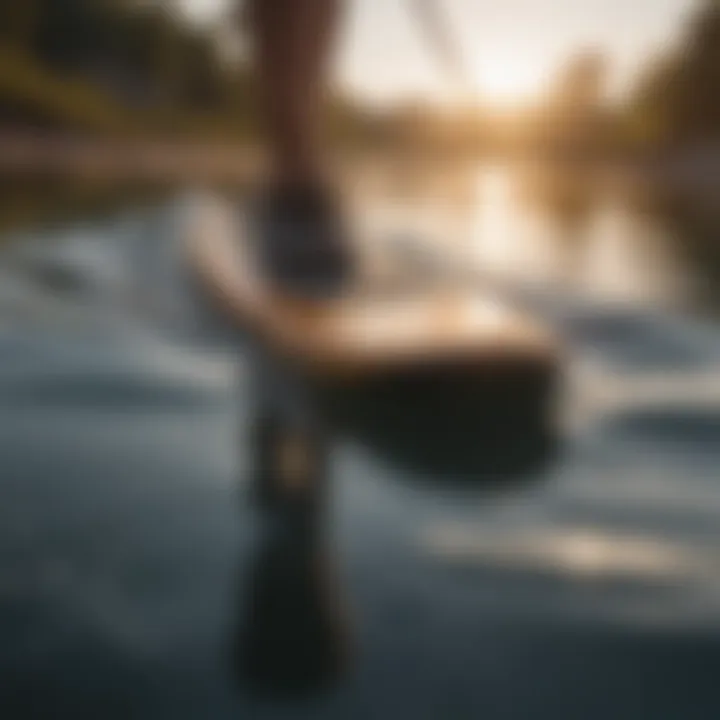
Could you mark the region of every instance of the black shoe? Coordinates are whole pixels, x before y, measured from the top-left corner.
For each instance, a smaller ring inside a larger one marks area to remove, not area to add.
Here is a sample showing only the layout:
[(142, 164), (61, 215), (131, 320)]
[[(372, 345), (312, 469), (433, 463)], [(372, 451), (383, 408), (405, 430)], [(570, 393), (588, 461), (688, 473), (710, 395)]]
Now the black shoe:
[(258, 200), (253, 211), (253, 241), (258, 271), (273, 289), (284, 295), (310, 299), (322, 299), (341, 295), (348, 288), (353, 276), (354, 264), (351, 249), (339, 207), (330, 193), (321, 188), (311, 187), (291, 187), (272, 190)]

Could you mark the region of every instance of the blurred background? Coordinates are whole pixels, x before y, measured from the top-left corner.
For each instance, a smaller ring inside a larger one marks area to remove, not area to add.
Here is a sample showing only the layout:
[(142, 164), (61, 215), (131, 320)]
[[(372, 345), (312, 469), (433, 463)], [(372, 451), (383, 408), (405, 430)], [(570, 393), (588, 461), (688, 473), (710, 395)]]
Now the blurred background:
[(523, 309), (562, 337), (567, 358), (558, 410), (560, 444), (552, 459), (508, 478), (496, 471), (473, 475), (458, 488), (443, 473), (402, 466), (352, 438), (333, 447), (331, 528), (316, 563), (317, 538), (294, 544), (271, 538), (258, 543), (258, 519), (248, 497), (258, 445), (252, 356), (229, 340), (190, 284), (182, 248), (197, 190), (217, 190), (241, 198), (263, 168), (262, 136), (240, 7), (221, 0), (0, 0), (0, 715), (9, 718), (441, 717), (458, 718), (716, 718), (720, 712), (716, 683), (720, 652), (720, 4), (715, 0), (438, 0), (437, 39), (424, 27), (413, 2), (365, 0), (347, 3), (325, 123), (340, 178), (370, 239), (422, 236), (436, 252), (477, 271), (477, 290)]
[[(608, 162), (660, 158), (696, 165), (698, 174), (717, 158), (717, 3), (688, 0), (642, 1), (629, 6), (619, 2), (514, 2), (502, 9), (480, 1), (450, 0), (436, 18), (459, 68), (453, 79), (439, 63), (434, 42), (418, 25), (421, 3), (383, 3), (373, 0), (367, 3), (349, 3), (338, 53), (336, 94), (329, 112), (331, 128), (348, 144), (376, 147), (417, 147), (427, 152), (479, 156), (520, 154), (548, 159), (590, 157)], [(107, 153), (121, 143), (187, 143), (204, 146), (208, 154), (221, 143), (249, 153), (258, 135), (241, 10), (228, 0), (62, 2), (37, 0), (24, 4), (3, 2), (2, 83), (3, 157), (17, 141), (103, 140)]]

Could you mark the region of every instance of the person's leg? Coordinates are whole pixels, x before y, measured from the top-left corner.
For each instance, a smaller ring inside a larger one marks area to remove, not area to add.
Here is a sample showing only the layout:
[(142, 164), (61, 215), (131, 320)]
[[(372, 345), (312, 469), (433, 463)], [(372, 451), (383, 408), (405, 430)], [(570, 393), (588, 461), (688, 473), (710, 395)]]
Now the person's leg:
[(327, 89), (330, 53), (340, 0), (250, 0), (249, 19), (253, 37), (254, 61), (264, 128), (271, 158), (273, 178), (255, 212), (259, 269), (276, 289), (292, 295), (324, 297), (344, 290), (352, 272), (352, 256), (344, 231), (341, 214), (324, 173), (323, 160), (323, 107)]
[(339, 6), (338, 0), (251, 0), (249, 20), (252, 28), (256, 76), (258, 80), (261, 111), (276, 179), (282, 184), (303, 184), (317, 181), (322, 171), (322, 110), (326, 92), (329, 58)]

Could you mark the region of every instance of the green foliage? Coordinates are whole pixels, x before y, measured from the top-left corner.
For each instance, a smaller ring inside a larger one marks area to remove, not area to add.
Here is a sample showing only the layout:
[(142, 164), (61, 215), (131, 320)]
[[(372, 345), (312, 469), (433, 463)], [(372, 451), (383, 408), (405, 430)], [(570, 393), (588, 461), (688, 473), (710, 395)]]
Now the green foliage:
[(138, 129), (138, 123), (126, 110), (100, 91), (83, 83), (67, 81), (60, 82), (30, 58), (16, 51), (0, 51), (0, 94), (2, 111), (16, 121), (26, 118), (31, 122), (49, 126), (111, 132), (131, 132)]
[(119, 133), (244, 136), (251, 126), (250, 107), (251, 86), (245, 68), (221, 63), (211, 28), (203, 31), (179, 22), (166, 2), (154, 4), (117, 0), (0, 0), (0, 120), (63, 128)]

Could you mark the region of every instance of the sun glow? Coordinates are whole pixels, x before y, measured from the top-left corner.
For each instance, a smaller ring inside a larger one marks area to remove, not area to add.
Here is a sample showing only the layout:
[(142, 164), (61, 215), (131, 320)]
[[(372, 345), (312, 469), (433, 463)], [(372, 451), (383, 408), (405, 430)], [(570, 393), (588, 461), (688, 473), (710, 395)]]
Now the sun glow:
[(543, 83), (541, 72), (537, 65), (530, 62), (523, 62), (522, 57), (510, 54), (487, 57), (478, 62), (474, 74), (475, 84), (480, 95), (489, 102), (505, 106), (521, 104), (530, 100), (541, 91)]

